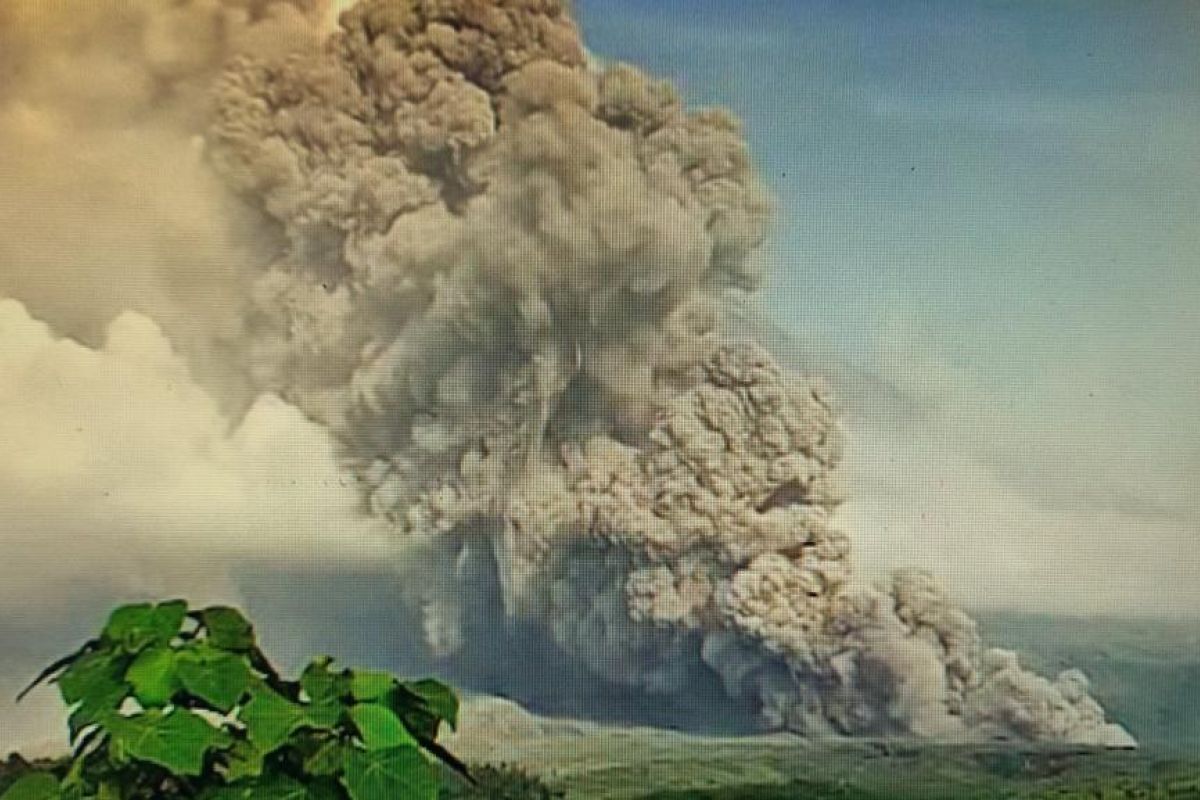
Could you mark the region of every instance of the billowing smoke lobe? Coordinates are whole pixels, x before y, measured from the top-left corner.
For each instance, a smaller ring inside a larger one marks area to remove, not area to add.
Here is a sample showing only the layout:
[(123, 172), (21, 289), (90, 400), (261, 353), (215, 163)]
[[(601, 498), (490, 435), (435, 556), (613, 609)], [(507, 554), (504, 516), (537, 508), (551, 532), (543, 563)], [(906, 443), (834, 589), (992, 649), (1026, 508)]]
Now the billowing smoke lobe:
[(768, 353), (722, 329), (720, 295), (756, 286), (753, 253), (765, 236), (770, 209), (735, 119), (720, 111), (687, 112), (673, 88), (626, 66), (591, 69), (573, 23), (558, 1), (369, 0), (346, 12), (320, 56), (243, 61), (224, 76), (209, 141), (211, 160), (234, 188), (274, 221), (288, 245), (257, 281), (251, 367), (260, 386), (281, 391), (339, 432), (374, 512), (392, 518), (400, 535), (440, 540), (429, 549), (444, 568), (414, 590), (430, 648), (446, 656), (472, 647), (470, 598), (494, 578), (507, 619), (544, 628), (564, 656), (608, 683), (654, 694), (686, 695), (699, 664), (719, 677), (731, 697), (749, 698), (766, 726), (800, 731), (959, 737), (975, 733), (1111, 744), (1130, 741), (1088, 696), (1082, 676), (1068, 672), (1052, 683), (1023, 671), (1010, 654), (983, 648), (974, 625), (924, 574), (900, 574), (883, 590), (851, 588), (848, 538), (832, 527), (839, 453), (837, 425), (824, 389), (782, 372)]
[[(1050, 681), (1022, 670), (1013, 654), (984, 647), (974, 624), (923, 572), (898, 573), (886, 587), (862, 588), (853, 582), (849, 538), (835, 527), (840, 430), (825, 387), (782, 370), (769, 353), (725, 322), (725, 297), (753, 291), (761, 277), (754, 258), (772, 215), (736, 120), (723, 111), (688, 111), (673, 88), (628, 66), (594, 66), (560, 0), (366, 0), (340, 16), (340, 28), (319, 46), (297, 37), (290, 57), (254, 47), (236, 46), (213, 90), (212, 117), (204, 130), (203, 161), (230, 191), (228, 213), (276, 248), (269, 259), (246, 259), (227, 282), (247, 297), (236, 326), (214, 331), (257, 390), (279, 392), (337, 434), (371, 512), (388, 518), (411, 547), (402, 578), (432, 653), (448, 662), (504, 658), (512, 680), (547, 653), (497, 646), (497, 628), (513, 642), (548, 642), (566, 672), (586, 675), (608, 691), (681, 703), (716, 684), (764, 728), (817, 734), (1007, 737), (1106, 745), (1133, 744), (1088, 694), (1084, 676), (1071, 670)], [(318, 7), (230, 3), (203, 6), (242, 12), (245, 26), (272, 7), (320, 15)]]
[[(314, 49), (325, 34), (330, 0), (98, 0), (2, 0), (0, 8), (0, 184), (0, 294), (19, 298), (34, 316), (50, 323), (59, 332), (98, 347), (112, 318), (130, 309), (153, 317), (191, 357), (193, 368), (232, 389), (235, 375), (224, 367), (228, 356), (213, 349), (216, 342), (233, 337), (241, 326), (237, 301), (247, 291), (239, 265), (260, 261), (275, 245), (204, 163), (200, 135), (208, 121), (211, 86), (231, 59), (240, 53), (282, 54), (297, 48)], [(253, 398), (243, 390), (235, 402), (244, 406)]]

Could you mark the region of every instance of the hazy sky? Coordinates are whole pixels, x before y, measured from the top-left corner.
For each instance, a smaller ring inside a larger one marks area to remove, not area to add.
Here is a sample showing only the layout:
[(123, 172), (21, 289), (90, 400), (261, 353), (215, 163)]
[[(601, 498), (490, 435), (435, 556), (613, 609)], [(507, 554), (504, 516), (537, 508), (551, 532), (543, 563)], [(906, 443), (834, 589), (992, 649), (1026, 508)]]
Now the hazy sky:
[[(935, 553), (985, 605), (997, 599), (976, 576), (983, 571), (1018, 586), (1062, 587), (1067, 606), (1186, 613), (1200, 609), (1200, 424), (1200, 18), (1194, 2), (768, 2), (764, 0), (578, 0), (588, 42), (600, 55), (642, 64), (677, 81), (695, 102), (726, 104), (743, 116), (757, 157), (781, 202), (767, 302), (777, 323), (800, 336), (822, 338), (908, 399), (902, 412), (879, 396), (850, 398), (862, 433), (851, 447), (867, 494), (849, 516), (872, 527), (857, 532), (870, 560), (885, 562), (901, 551)], [(989, 571), (968, 563), (994, 553)]]

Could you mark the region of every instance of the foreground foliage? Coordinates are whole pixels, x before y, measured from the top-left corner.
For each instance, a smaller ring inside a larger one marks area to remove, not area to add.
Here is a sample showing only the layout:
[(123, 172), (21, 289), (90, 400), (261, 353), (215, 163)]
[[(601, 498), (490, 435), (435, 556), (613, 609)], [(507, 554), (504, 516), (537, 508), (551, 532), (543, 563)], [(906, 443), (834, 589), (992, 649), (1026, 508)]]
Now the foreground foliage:
[[(453, 774), (444, 774), (438, 800), (562, 800), (565, 796), (563, 791), (550, 788), (539, 778), (516, 766), (472, 765), (469, 770), (474, 782), (468, 782)], [(0, 760), (0, 795), (23, 776), (35, 771), (53, 772), (62, 775), (70, 765), (65, 761), (44, 761), (31, 764), (15, 754), (6, 761)]]
[(517, 767), (485, 765), (471, 768), (471, 774), (475, 780), (474, 785), (460, 781), (450, 781), (442, 788), (440, 800), (560, 800), (565, 797), (564, 792), (550, 788), (539, 778)]
[(404, 682), (384, 672), (336, 669), (329, 658), (315, 659), (295, 682), (283, 679), (258, 647), (252, 625), (234, 608), (216, 607), (190, 612), (183, 601), (118, 607), (98, 637), (46, 669), (27, 690), (47, 680), (56, 683), (68, 708), (72, 755), (59, 772), (29, 771), (5, 791), (0, 800), (135, 800), (176, 797), (204, 800), (436, 800), (442, 780), (431, 755), (465, 776), (465, 768), (435, 742), (442, 722), (455, 726), (459, 702), (449, 687), (432, 680)]

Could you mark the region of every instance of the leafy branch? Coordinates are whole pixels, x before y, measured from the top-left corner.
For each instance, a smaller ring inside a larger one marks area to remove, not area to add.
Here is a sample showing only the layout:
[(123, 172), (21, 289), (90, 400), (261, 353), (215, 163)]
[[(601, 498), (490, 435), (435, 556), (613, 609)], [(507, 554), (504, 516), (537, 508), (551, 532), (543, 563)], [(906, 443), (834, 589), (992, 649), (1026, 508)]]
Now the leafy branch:
[(436, 799), (440, 782), (435, 762), (439, 760), (470, 781), (466, 767), (435, 741), (442, 724), (457, 725), (458, 700), (450, 688), (435, 680), (405, 681), (379, 671), (338, 669), (328, 656), (312, 661), (297, 681), (284, 680), (259, 648), (252, 624), (238, 610), (219, 606), (191, 612), (184, 601), (123, 606), (114, 611), (99, 636), (46, 668), (19, 696), (46, 682), (56, 684), (70, 711), (68, 723), (72, 753), (63, 776), (42, 772), (27, 774), (0, 796), (0, 800), (137, 800), (170, 797), (222, 800), (377, 800), (388, 798)]

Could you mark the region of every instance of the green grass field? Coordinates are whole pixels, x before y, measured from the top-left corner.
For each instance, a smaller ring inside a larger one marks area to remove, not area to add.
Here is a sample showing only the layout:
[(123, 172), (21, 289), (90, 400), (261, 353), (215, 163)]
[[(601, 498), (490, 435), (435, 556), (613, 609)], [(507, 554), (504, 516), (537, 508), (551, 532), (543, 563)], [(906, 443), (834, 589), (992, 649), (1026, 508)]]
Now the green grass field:
[[(834, 800), (1200, 800), (1200, 761), (1135, 752), (864, 745), (820, 747), (782, 741), (747, 743), (689, 741), (667, 735), (668, 742), (649, 732), (639, 732), (633, 739), (605, 734), (555, 746), (569, 749), (557, 765), (551, 760), (535, 771), (540, 780), (522, 770), (475, 768), (481, 786), (471, 789), (448, 775), (445, 800)], [(0, 762), (0, 791), (28, 766), (19, 761)]]
[(1148, 751), (1110, 751), (1075, 748), (1038, 748), (1027, 746), (939, 746), (883, 742), (816, 745), (782, 735), (749, 739), (710, 739), (643, 730), (608, 730), (572, 737), (551, 737), (530, 747), (516, 760), (569, 800), (994, 800), (1200, 800), (1200, 758)]
[(905, 747), (886, 752), (857, 748), (818, 749), (781, 746), (740, 752), (702, 747), (688, 757), (605, 769), (566, 777), (556, 784), (571, 798), (662, 800), (768, 800), (798, 798), (840, 800), (981, 800), (993, 798), (1067, 799), (1086, 798), (1173, 798), (1177, 800), (1200, 800), (1200, 762), (1158, 758), (1142, 753)]

